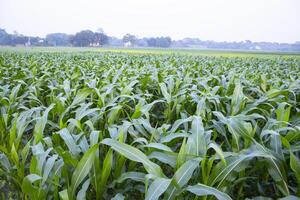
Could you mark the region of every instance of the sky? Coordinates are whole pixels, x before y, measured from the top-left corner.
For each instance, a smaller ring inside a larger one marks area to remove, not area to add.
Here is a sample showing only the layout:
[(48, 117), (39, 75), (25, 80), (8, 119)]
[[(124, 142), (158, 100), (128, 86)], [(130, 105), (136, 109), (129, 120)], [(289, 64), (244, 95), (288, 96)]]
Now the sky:
[(170, 36), (174, 39), (181, 39), (187, 37), (194, 37), (204, 40), (227, 41), (243, 41), (243, 40), (275, 42), (286, 42), (291, 43), (296, 41), (300, 41), (300, 0), (105, 0), (0, 0), (0, 28), (4, 28), (9, 33), (16, 31), (25, 35), (39, 36), (43, 37), (48, 33), (62, 32), (70, 34), (73, 34), (81, 30), (88, 29), (95, 31), (101, 27), (107, 35), (121, 37), (127, 33), (132, 33), (139, 37), (160, 36)]

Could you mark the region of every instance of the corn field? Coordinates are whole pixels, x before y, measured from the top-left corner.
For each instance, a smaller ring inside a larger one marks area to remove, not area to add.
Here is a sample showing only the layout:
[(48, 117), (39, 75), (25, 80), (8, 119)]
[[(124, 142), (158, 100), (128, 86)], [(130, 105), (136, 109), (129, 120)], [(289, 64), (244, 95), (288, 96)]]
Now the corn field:
[(83, 199), (111, 199), (115, 200), (130, 199), (145, 199), (149, 200), (166, 199), (208, 200), (213, 199), (227, 200), (234, 199), (299, 199), (300, 190), (300, 59), (293, 57), (214, 57), (179, 55), (172, 54), (166, 55), (85, 52), (77, 53), (1, 52), (0, 60), (0, 197), (4, 199), (60, 199), (64, 200)]

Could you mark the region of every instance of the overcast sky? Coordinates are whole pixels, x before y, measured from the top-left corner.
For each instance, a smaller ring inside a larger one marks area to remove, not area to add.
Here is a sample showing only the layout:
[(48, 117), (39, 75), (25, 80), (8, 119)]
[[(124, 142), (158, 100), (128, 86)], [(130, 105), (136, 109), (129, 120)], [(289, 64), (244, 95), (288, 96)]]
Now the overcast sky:
[(96, 30), (101, 26), (108, 35), (121, 37), (126, 33), (131, 33), (140, 37), (147, 36), (170, 36), (174, 39), (181, 39), (185, 37), (195, 37), (205, 40), (228, 41), (239, 41), (249, 39), (253, 41), (290, 42), (300, 41), (300, 0), (105, 0), (0, 0), (0, 27), (5, 29), (9, 32), (15, 31), (27, 35), (44, 36), (48, 33), (58, 32), (73, 33), (85, 29)]

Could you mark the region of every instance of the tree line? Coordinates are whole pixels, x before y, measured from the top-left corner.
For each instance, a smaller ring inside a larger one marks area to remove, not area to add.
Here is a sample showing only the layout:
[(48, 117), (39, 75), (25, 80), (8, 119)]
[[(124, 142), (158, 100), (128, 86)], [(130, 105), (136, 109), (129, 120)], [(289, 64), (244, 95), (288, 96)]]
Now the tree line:
[(83, 30), (74, 34), (58, 33), (53, 33), (47, 34), (45, 38), (39, 37), (26, 36), (15, 32), (12, 34), (7, 33), (5, 30), (0, 28), (0, 45), (17, 46), (21, 45), (30, 46), (65, 46), (86, 47), (97, 46), (95, 47), (108, 46), (113, 46), (118, 47), (122, 46), (131, 47), (150, 47), (167, 48), (171, 47), (176, 48), (186, 48), (209, 49), (227, 49), (250, 50), (258, 50), (281, 51), (300, 51), (300, 42), (291, 43), (262, 42), (253, 42), (249, 40), (237, 42), (218, 42), (210, 40), (201, 40), (197, 38), (185, 38), (181, 40), (172, 40), (170, 36), (162, 37), (147, 37), (139, 38), (132, 34), (126, 34), (121, 38), (107, 35), (101, 28), (94, 32), (90, 30)]
[(35, 46), (72, 46), (79, 47), (102, 46), (108, 45), (115, 46), (128, 46), (132, 47), (136, 46), (151, 47), (162, 47), (167, 48), (171, 46), (172, 41), (170, 37), (160, 37), (142, 38), (138, 38), (132, 34), (127, 34), (121, 39), (114, 37), (109, 36), (102, 31), (101, 29), (95, 32), (88, 30), (83, 30), (73, 35), (64, 33), (55, 33), (47, 34), (45, 38), (37, 37), (26, 36), (15, 32), (12, 34), (7, 33), (4, 29), (0, 29), (0, 45), (5, 45), (16, 46), (20, 45)]

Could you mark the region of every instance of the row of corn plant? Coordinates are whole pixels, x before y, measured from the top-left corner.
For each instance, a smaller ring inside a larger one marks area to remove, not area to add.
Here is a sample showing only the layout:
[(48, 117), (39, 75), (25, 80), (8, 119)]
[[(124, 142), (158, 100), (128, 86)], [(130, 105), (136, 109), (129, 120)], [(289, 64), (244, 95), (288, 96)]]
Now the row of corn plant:
[(162, 199), (221, 199), (221, 200), (254, 198), (277, 199), (298, 199), (300, 192), (300, 61), (297, 57), (257, 57), (234, 58), (173, 55), (154, 55), (110, 53), (26, 53), (0, 52), (0, 197), (4, 199), (60, 199), (64, 200), (81, 199), (145, 199), (149, 200)]

